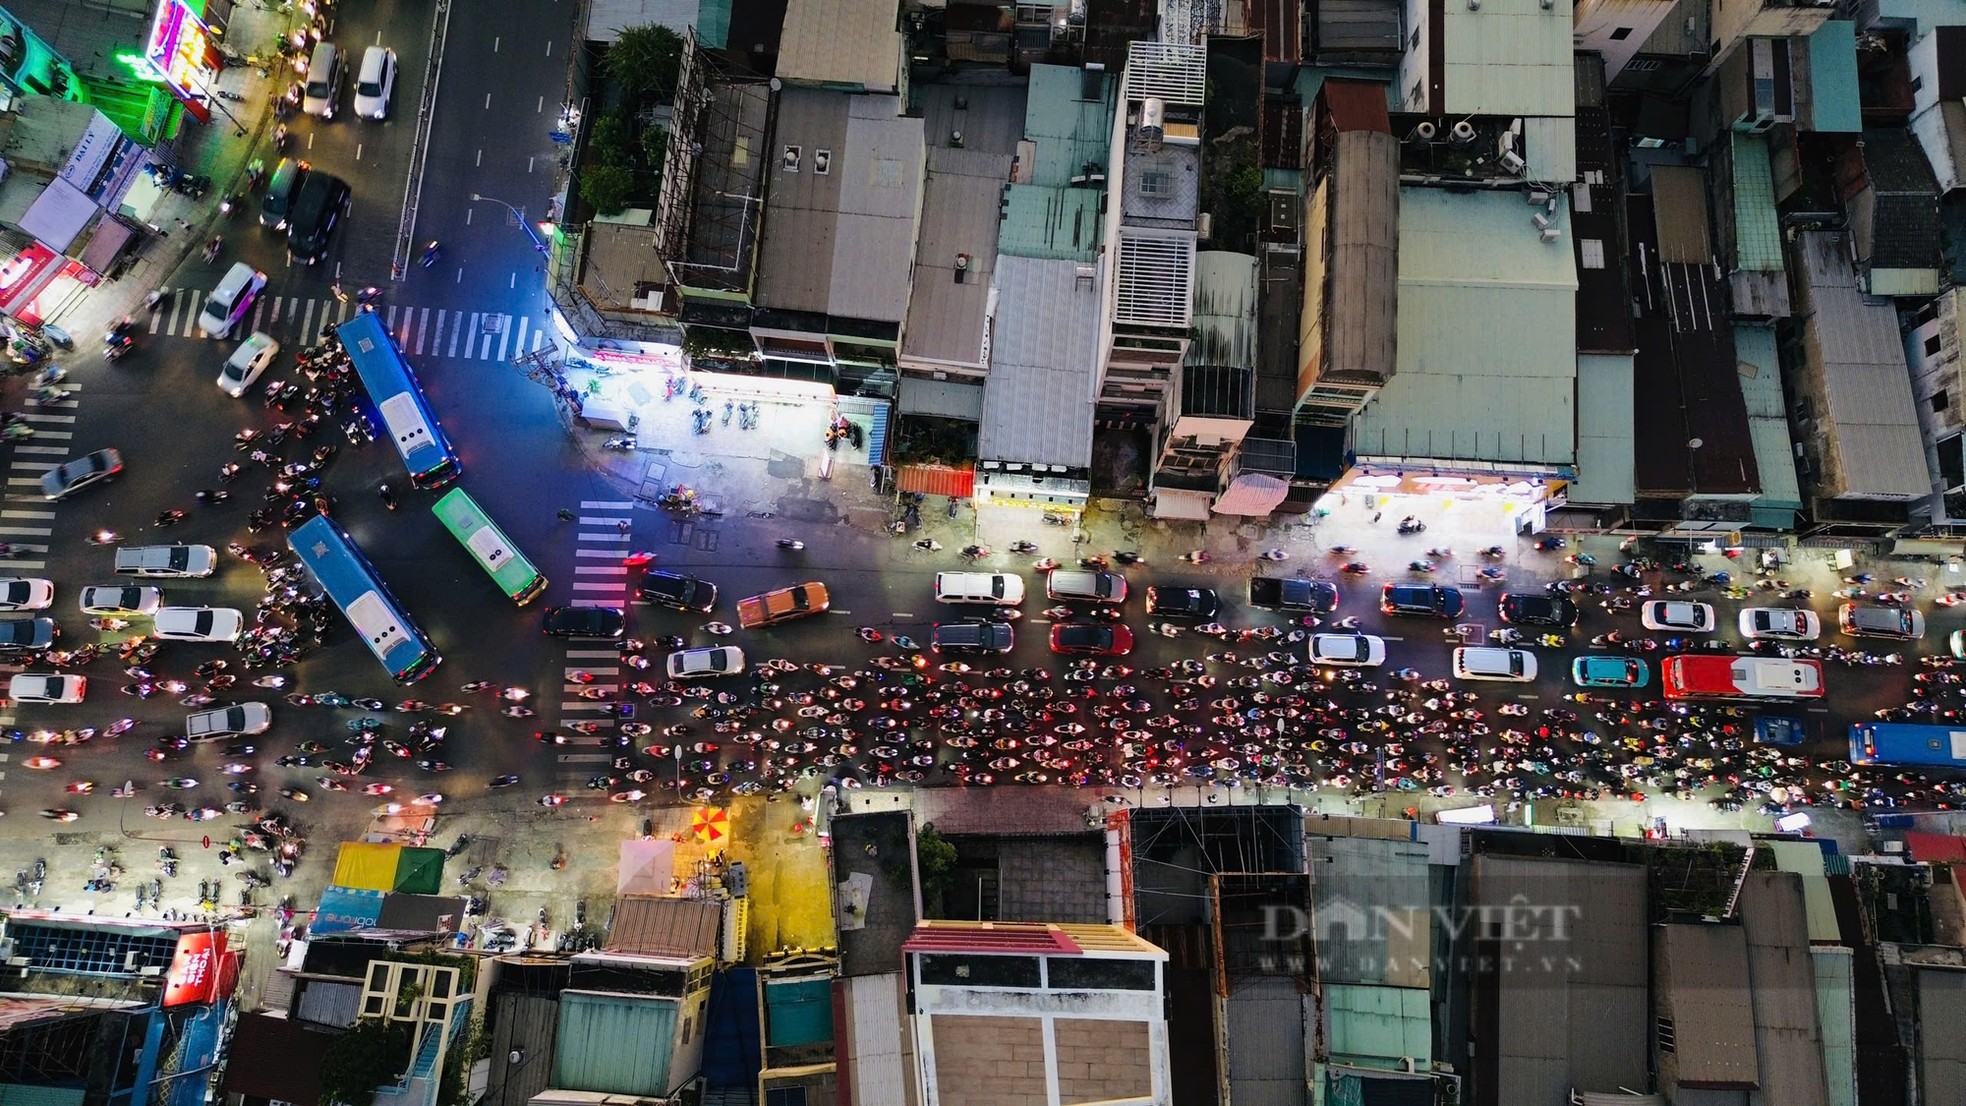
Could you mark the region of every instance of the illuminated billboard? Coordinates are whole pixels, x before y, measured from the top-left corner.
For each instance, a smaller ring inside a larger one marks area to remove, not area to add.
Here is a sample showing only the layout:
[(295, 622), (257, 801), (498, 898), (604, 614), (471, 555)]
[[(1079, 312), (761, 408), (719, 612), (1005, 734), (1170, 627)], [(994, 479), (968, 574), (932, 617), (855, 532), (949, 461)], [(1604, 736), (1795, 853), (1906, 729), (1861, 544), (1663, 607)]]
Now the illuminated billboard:
[(230, 997), (237, 981), (238, 971), (237, 955), (228, 951), (226, 930), (187, 930), (180, 934), (174, 956), (167, 972), (161, 1006), (170, 1007), (192, 1002), (211, 1002)]
[(185, 106), (187, 111), (202, 124), (210, 122), (210, 106), (201, 88), (208, 87), (217, 75), (218, 59), (211, 32), (184, 0), (161, 0), (142, 56), (151, 78), (161, 81)]

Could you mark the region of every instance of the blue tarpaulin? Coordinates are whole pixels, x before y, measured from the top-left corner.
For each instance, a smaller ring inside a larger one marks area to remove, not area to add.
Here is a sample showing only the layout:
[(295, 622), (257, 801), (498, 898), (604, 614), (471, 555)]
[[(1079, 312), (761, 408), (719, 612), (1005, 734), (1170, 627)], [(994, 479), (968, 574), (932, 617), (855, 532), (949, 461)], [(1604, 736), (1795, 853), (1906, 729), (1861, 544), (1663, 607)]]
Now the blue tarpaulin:
[(310, 929), (312, 935), (328, 935), (373, 927), (379, 919), (385, 894), (380, 891), (331, 885), (323, 894)]

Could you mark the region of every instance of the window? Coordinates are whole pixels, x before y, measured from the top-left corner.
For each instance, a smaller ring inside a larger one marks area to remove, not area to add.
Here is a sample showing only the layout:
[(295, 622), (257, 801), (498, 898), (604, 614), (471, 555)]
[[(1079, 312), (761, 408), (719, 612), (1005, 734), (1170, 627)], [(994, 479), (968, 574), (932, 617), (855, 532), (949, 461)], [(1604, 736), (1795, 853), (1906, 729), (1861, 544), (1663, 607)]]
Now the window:
[(808, 1106), (807, 1087), (783, 1087), (781, 1088), (769, 1088), (765, 1090), (764, 1106)]
[(1147, 197), (1165, 197), (1172, 193), (1172, 176), (1166, 169), (1147, 169), (1140, 173), (1137, 187), (1140, 194)]
[(1005, 987), (1037, 989), (1040, 985), (1038, 961), (1037, 957), (957, 954), (923, 954), (920, 959), (920, 980), (925, 985), (984, 987)]
[(1609, 37), (1613, 41), (1622, 41), (1628, 38), (1632, 32), (1633, 28), (1627, 27), (1618, 27), (1613, 30)]
[(801, 146), (795, 145), (786, 145), (783, 149), (781, 160), (781, 170), (788, 173), (799, 173), (803, 151)]
[(680, 1043), (687, 1046), (690, 1042), (693, 1034), (693, 1017), (685, 1017), (682, 1022), (680, 1038)]
[(1603, 241), (1596, 239), (1582, 239), (1579, 244), (1580, 259), (1583, 266), (1588, 269), (1603, 269), (1606, 265), (1606, 255)]
[(1949, 408), (1949, 393), (1942, 388), (1929, 399), (1932, 412), (1944, 414)]
[(1047, 959), (1048, 988), (1052, 990), (1153, 990), (1156, 977), (1155, 962), (1148, 960), (1084, 957), (1051, 957)]
[(1923, 82), (1922, 75), (1913, 75), (1910, 83), (1912, 89), (1915, 93), (1921, 90)]
[(1923, 348), (1926, 356), (1932, 356), (1937, 354), (1940, 350), (1942, 342), (1938, 334), (1929, 335), (1924, 341)]
[(1634, 59), (1626, 65), (1628, 70), (1636, 73), (1653, 72), (1660, 68), (1661, 62), (1656, 59)]
[(1409, 38), (1409, 50), (1417, 51), (1420, 43), (1420, 30), (1417, 26), (1412, 32)]

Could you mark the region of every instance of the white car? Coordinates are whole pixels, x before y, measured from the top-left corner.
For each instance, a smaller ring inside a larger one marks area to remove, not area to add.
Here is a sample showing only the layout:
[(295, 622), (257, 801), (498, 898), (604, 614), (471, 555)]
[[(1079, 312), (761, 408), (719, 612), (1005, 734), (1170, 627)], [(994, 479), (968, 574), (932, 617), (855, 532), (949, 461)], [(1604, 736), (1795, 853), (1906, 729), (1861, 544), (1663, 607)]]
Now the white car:
[(54, 590), (53, 582), (45, 578), (0, 578), (0, 610), (13, 611), (46, 609), (52, 605)]
[(364, 51), (357, 77), (354, 104), (355, 114), (361, 118), (381, 120), (387, 117), (397, 69), (397, 57), (393, 50), (385, 46), (371, 45)]
[(1641, 622), (1647, 629), (1696, 633), (1712, 632), (1716, 625), (1714, 608), (1708, 603), (1654, 600), (1643, 604)]
[(1768, 638), (1773, 640), (1814, 641), (1821, 633), (1821, 618), (1813, 611), (1800, 609), (1761, 607), (1750, 607), (1742, 610), (1737, 618), (1740, 631), (1749, 640)]
[(161, 590), (155, 587), (116, 585), (85, 586), (81, 591), (79, 605), (83, 614), (99, 616), (150, 616), (156, 613), (161, 604), (162, 596)]
[(212, 642), (230, 642), (236, 639), (244, 628), (244, 616), (239, 610), (231, 608), (197, 607), (162, 607), (154, 613), (153, 636), (160, 639)]
[(1387, 651), (1384, 639), (1373, 635), (1338, 633), (1319, 633), (1311, 636), (1308, 654), (1309, 662), (1315, 665), (1358, 667), (1374, 667), (1382, 665), (1386, 661)]
[(280, 350), (280, 343), (263, 332), (255, 331), (237, 347), (224, 364), (216, 382), (219, 388), (234, 399), (239, 398), (272, 363)]
[(719, 646), (681, 650), (671, 653), (667, 660), (668, 677), (675, 680), (734, 675), (745, 671), (746, 661), (744, 652), (738, 646)]
[(86, 694), (87, 678), (81, 675), (60, 673), (21, 673), (10, 677), (8, 695), (15, 703), (49, 703), (70, 704), (82, 702)]

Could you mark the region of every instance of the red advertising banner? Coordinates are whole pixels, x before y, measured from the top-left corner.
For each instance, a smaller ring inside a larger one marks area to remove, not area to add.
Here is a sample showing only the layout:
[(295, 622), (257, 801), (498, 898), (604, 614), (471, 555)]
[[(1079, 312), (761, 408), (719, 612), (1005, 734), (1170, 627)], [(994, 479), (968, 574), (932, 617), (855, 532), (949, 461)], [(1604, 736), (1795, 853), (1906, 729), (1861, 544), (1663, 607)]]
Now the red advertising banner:
[(228, 954), (226, 934), (224, 930), (200, 930), (181, 933), (166, 979), (161, 1006), (170, 1007), (187, 1003), (212, 1001), (229, 996), (236, 984), (238, 973), (238, 958)]

